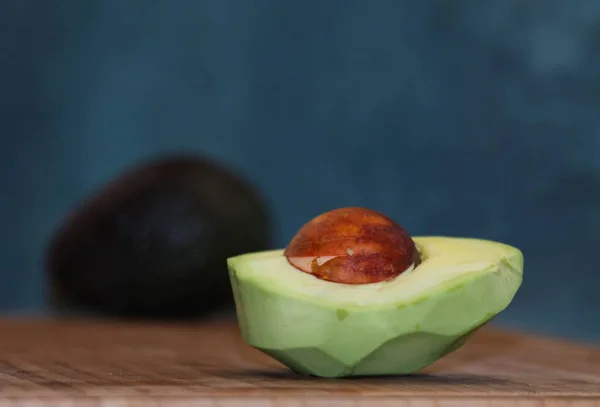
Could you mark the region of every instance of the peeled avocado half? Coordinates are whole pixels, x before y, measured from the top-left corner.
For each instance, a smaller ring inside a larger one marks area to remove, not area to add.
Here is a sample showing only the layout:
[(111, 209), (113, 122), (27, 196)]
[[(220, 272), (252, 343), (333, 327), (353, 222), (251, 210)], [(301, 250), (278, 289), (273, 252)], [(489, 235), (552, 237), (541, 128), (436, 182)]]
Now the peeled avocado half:
[(477, 239), (445, 237), (412, 237), (421, 257), (421, 263), (390, 280), (369, 284), (343, 284), (319, 279), (292, 266), (281, 250), (252, 253), (229, 258), (228, 266), (241, 333), (245, 341), (286, 365), (295, 372), (322, 377), (330, 377), (408, 374), (421, 369), (462, 346), (470, 333), (502, 311), (509, 305), (521, 285), (523, 276), (523, 254), (519, 249), (502, 243)]

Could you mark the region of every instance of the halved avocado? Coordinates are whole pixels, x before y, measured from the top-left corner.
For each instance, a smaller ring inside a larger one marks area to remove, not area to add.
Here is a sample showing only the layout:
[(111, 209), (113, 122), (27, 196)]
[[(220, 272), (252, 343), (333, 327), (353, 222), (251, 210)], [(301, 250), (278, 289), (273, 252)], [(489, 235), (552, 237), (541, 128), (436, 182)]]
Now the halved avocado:
[(242, 336), (247, 343), (261, 350), (296, 372), (321, 377), (332, 377), (407, 374), (420, 370), (463, 345), (467, 335), (505, 309), (511, 302), (522, 282), (524, 258), (519, 249), (502, 243), (479, 239), (444, 237), (412, 237), (422, 257), (422, 263), (409, 269), (392, 280), (372, 284), (350, 285), (321, 280), (290, 265), (282, 250), (253, 253), (228, 258), (228, 267)]

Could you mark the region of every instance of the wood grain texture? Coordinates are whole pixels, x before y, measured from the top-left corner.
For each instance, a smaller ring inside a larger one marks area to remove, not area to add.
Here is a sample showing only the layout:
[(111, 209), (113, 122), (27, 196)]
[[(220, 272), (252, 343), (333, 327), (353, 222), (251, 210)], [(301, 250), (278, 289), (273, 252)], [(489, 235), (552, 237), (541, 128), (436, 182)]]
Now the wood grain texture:
[(221, 406), (226, 407), (249, 406), (407, 406), (415, 407), (452, 406), (456, 407), (493, 406), (600, 406), (600, 349), (483, 328), (464, 347), (419, 374), (407, 377), (323, 379), (295, 375), (279, 364), (243, 343), (234, 323), (218, 322), (193, 325), (165, 325), (5, 320), (0, 323), (0, 406), (102, 405), (108, 406), (167, 405)]

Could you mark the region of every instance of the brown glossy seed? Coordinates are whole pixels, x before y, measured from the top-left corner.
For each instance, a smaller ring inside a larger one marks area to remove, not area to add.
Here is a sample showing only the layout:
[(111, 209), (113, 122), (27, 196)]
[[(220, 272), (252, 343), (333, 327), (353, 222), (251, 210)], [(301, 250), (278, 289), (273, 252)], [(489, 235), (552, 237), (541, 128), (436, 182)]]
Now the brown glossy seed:
[(421, 262), (421, 258), (414, 242), (406, 231), (392, 219), (376, 211), (358, 207), (350, 207), (337, 209), (321, 214), (304, 225), (293, 238), (283, 253), (292, 265), (298, 269), (321, 279), (339, 283), (352, 284), (368, 284), (392, 279), (408, 269), (412, 265), (416, 266)]

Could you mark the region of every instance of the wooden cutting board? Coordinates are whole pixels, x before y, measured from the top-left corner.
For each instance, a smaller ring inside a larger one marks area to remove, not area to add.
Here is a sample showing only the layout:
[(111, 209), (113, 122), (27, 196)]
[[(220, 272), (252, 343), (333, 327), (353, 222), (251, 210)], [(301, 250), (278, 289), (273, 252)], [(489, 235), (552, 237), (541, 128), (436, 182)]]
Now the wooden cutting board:
[(467, 345), (419, 374), (407, 377), (336, 379), (321, 379), (295, 375), (274, 361), (244, 344), (234, 323), (211, 323), (191, 325), (135, 325), (100, 323), (4, 320), (0, 325), (0, 406), (14, 405), (41, 406), (63, 405), (76, 406), (101, 405), (105, 406), (180, 405), (236, 407), (240, 406), (409, 406), (413, 407), (536, 406), (600, 406), (600, 349), (484, 328), (477, 332)]

